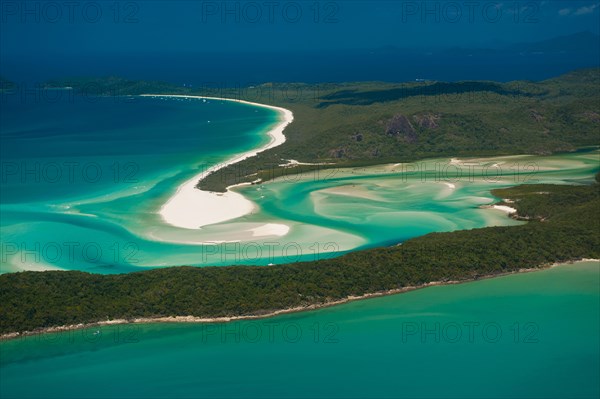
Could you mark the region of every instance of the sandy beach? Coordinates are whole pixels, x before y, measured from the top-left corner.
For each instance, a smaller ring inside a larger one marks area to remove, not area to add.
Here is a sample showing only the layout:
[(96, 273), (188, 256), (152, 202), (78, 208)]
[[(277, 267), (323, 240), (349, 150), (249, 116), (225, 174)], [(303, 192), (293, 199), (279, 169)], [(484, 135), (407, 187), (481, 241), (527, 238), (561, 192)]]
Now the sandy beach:
[[(279, 123), (267, 133), (270, 137), (270, 142), (264, 146), (235, 156), (223, 163), (218, 164), (195, 176), (180, 186), (175, 193), (161, 208), (159, 213), (165, 222), (174, 226), (187, 229), (198, 229), (204, 226), (237, 218), (251, 213), (255, 207), (254, 203), (248, 200), (240, 194), (233, 191), (228, 187), (226, 193), (219, 193), (203, 191), (196, 188), (198, 182), (213, 172), (232, 164), (236, 163), (271, 148), (281, 145), (286, 140), (282, 130), (293, 121), (293, 115), (291, 111), (283, 108), (241, 100), (224, 98), (184, 95), (165, 95), (143, 94), (144, 97), (181, 98), (188, 98), (237, 102), (271, 109), (280, 113), (281, 119)], [(280, 235), (283, 230), (279, 229), (273, 235)]]
[(516, 213), (517, 211), (515, 208), (504, 205), (493, 205), (492, 208), (495, 209), (505, 212), (510, 215)]

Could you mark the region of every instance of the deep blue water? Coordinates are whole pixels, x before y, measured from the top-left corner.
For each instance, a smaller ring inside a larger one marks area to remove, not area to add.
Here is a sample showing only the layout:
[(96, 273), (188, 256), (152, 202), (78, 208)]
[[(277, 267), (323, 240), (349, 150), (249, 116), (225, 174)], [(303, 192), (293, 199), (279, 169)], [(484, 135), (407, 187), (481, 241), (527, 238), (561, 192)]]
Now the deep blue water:
[[(478, 80), (508, 81), (515, 80), (544, 80), (580, 68), (600, 66), (599, 52), (592, 52), (568, 54), (562, 53), (533, 54), (507, 53), (480, 53), (470, 54), (464, 51), (422, 52), (412, 51), (356, 50), (352, 51), (281, 53), (255, 53), (155, 54), (85, 56), (64, 56), (40, 59), (37, 55), (0, 59), (0, 74), (16, 82), (38, 82), (71, 76), (120, 76), (135, 80), (159, 80), (177, 84), (211, 88), (245, 86), (266, 82), (304, 82), (308, 83), (360, 81), (383, 81), (398, 82), (425, 79), (445, 81)], [(42, 60), (45, 68), (38, 68)]]
[[(242, 104), (223, 104), (217, 101), (166, 100), (138, 97), (113, 97), (99, 98), (74, 96), (71, 91), (57, 90), (52, 93), (46, 90), (42, 99), (27, 95), (6, 95), (2, 102), (2, 117), (0, 121), (0, 156), (2, 160), (1, 193), (0, 200), (1, 204), (86, 196), (100, 192), (131, 188), (154, 178), (181, 174), (180, 178), (217, 162), (232, 154), (258, 145), (264, 138), (256, 133), (274, 118), (271, 111)], [(181, 170), (183, 164), (187, 169)]]

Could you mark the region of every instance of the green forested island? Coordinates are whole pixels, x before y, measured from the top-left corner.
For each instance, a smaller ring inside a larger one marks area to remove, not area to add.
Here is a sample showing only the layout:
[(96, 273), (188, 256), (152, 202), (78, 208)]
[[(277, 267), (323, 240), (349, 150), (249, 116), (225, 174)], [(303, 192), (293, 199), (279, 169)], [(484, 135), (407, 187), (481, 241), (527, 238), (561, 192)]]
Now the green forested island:
[(47, 327), (142, 317), (181, 316), (216, 317), (266, 314), (286, 308), (325, 304), (349, 297), (423, 285), (430, 282), (465, 281), (517, 271), (526, 268), (540, 268), (556, 262), (600, 257), (600, 173), (596, 184), (585, 186), (527, 185), (492, 191), (495, 196), (511, 199), (519, 217), (529, 220), (527, 224), (510, 227), (492, 227), (446, 233), (434, 233), (406, 241), (400, 245), (351, 253), (334, 259), (266, 267), (178, 267), (115, 275), (99, 275), (76, 271), (25, 272), (0, 275), (0, 333), (23, 332)]

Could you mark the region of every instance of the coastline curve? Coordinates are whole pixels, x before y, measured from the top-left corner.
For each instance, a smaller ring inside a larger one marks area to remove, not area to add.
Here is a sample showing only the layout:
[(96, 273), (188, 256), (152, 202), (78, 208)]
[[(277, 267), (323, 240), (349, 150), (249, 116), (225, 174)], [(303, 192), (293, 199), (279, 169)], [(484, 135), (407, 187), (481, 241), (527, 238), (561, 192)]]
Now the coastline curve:
[(186, 95), (142, 94), (141, 97), (201, 99), (236, 102), (266, 108), (277, 111), (280, 115), (280, 122), (267, 132), (270, 138), (269, 142), (265, 145), (234, 156), (228, 160), (213, 166), (180, 185), (166, 203), (162, 205), (158, 212), (164, 222), (172, 226), (187, 229), (198, 229), (204, 226), (234, 219), (247, 215), (255, 209), (255, 204), (240, 194), (230, 190), (233, 186), (227, 187), (226, 193), (218, 193), (200, 190), (195, 186), (210, 174), (228, 166), (254, 156), (261, 152), (283, 144), (286, 140), (283, 130), (294, 120), (293, 113), (289, 110), (284, 108), (242, 100), (226, 98)]

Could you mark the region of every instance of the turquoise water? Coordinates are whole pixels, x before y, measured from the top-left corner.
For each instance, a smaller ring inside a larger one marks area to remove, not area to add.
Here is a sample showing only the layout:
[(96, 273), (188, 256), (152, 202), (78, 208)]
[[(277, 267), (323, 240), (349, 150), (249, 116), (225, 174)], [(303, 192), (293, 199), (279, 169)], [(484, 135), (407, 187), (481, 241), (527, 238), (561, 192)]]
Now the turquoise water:
[[(393, 244), (431, 232), (448, 231), (498, 225), (514, 225), (519, 223), (506, 217), (504, 212), (479, 208), (499, 200), (490, 194), (490, 190), (520, 184), (543, 183), (566, 184), (585, 184), (593, 181), (593, 175), (600, 167), (600, 152), (593, 150), (584, 153), (555, 155), (550, 157), (532, 156), (516, 156), (457, 160), (441, 159), (430, 159), (412, 164), (381, 165), (363, 168), (338, 169), (331, 171), (307, 172), (301, 175), (281, 178), (257, 188), (245, 188), (240, 191), (261, 205), (263, 213), (285, 220), (327, 226), (363, 238), (362, 248)], [(342, 239), (338, 241), (341, 247), (347, 248)]]
[(375, 397), (440, 398), (595, 398), (599, 396), (600, 354), (600, 262), (584, 262), (540, 271), (457, 285), (432, 287), (403, 294), (359, 301), (326, 309), (265, 319), (217, 325), (155, 324), (102, 327), (99, 335), (92, 329), (28, 337), (0, 343), (0, 393), (2, 397), (82, 398), (87, 397), (274, 397), (316, 397), (364, 398)]
[[(2, 167), (0, 205), (2, 242), (0, 272), (54, 268), (87, 270), (103, 273), (131, 271), (145, 257), (150, 264), (160, 264), (156, 257), (162, 252), (194, 252), (189, 246), (173, 245), (142, 239), (131, 232), (120, 217), (125, 216), (133, 225), (143, 220), (146, 231), (163, 224), (156, 212), (180, 184), (219, 162), (268, 142), (265, 131), (278, 121), (278, 115), (272, 110), (232, 102), (132, 97), (89, 98), (73, 96), (63, 90), (54, 100), (21, 102), (8, 98), (3, 104), (3, 116), (0, 122)], [(94, 203), (90, 213), (81, 211), (77, 206)]]
[[(599, 150), (545, 157), (521, 156), (457, 160), (434, 159), (408, 165), (401, 164), (313, 172), (279, 178), (269, 183), (236, 188), (256, 205), (255, 211), (244, 217), (192, 230), (166, 225), (157, 211), (176, 191), (178, 186), (215, 164), (267, 142), (266, 133), (280, 118), (273, 110), (238, 103), (191, 99), (126, 97), (100, 98), (72, 97), (66, 90), (54, 101), (5, 102), (0, 123), (2, 162), (0, 208), (0, 273), (49, 269), (84, 270), (97, 273), (121, 273), (157, 267), (184, 265), (277, 264), (335, 256), (348, 251), (396, 243), (431, 232), (519, 224), (501, 211), (479, 208), (499, 200), (490, 194), (491, 189), (523, 183), (541, 182), (578, 184), (591, 182), (600, 165)], [(289, 233), (256, 235), (254, 231), (268, 224), (288, 226)]]
[(1, 147), (0, 152), (3, 162), (2, 187), (2, 204), (27, 203), (44, 203), (97, 197), (102, 194), (120, 191), (142, 192), (150, 188), (143, 185), (168, 178), (174, 182), (182, 181), (196, 173), (204, 166), (218, 163), (230, 155), (255, 147), (266, 140), (261, 131), (278, 119), (273, 111), (238, 103), (179, 99), (132, 97), (91, 98), (70, 95), (67, 90), (53, 100), (20, 102), (9, 97), (3, 101), (3, 116), (0, 122)]

